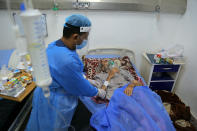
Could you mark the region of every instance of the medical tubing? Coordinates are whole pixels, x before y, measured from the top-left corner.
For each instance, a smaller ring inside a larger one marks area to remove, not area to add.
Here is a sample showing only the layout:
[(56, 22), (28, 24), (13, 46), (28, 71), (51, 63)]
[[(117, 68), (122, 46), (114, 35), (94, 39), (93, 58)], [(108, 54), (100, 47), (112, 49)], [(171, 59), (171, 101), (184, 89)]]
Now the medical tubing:
[(106, 87), (106, 93), (104, 99), (105, 101), (107, 96), (108, 91), (108, 87)]
[(50, 94), (50, 92), (49, 87), (41, 87), (43, 91), (45, 97), (48, 98), (49, 98)]
[(15, 24), (12, 16), (10, 4), (10, 0), (6, 0), (6, 4), (9, 15), (11, 21), (14, 26)]
[(67, 128), (71, 127), (73, 130), (74, 131), (75, 131), (75, 128), (71, 125), (67, 125), (66, 121), (63, 116), (61, 112), (50, 103), (50, 98), (49, 100), (50, 97), (45, 98), (47, 99), (48, 103), (51, 108), (52, 109), (56, 112), (61, 120), (65, 123), (66, 127), (69, 127)]
[(33, 9), (33, 7), (32, 0), (24, 0), (24, 2), (26, 9)]

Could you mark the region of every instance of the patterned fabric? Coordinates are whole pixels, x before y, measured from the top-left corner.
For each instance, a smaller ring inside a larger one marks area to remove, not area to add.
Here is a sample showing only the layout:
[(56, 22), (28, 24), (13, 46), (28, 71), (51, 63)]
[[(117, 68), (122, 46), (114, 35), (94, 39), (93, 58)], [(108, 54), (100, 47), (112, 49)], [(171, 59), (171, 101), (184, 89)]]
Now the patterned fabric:
[(93, 101), (98, 104), (103, 104), (104, 103), (108, 104), (109, 102), (109, 100), (107, 99), (102, 99), (99, 97), (95, 96), (91, 98), (92, 100)]
[[(84, 71), (86, 74), (86, 78), (95, 80), (96, 73), (97, 74), (101, 72), (104, 72), (109, 70), (109, 67), (110, 63), (114, 63), (115, 65), (119, 67), (121, 66), (121, 68), (126, 70), (129, 71), (134, 78), (135, 80), (139, 81), (143, 86), (143, 82), (142, 80), (137, 74), (128, 56), (125, 56), (121, 58), (85, 58), (85, 56), (82, 57), (82, 58), (84, 66)], [(99, 104), (104, 103), (108, 104), (109, 102), (109, 100), (107, 99), (104, 100), (96, 96), (94, 97), (92, 97), (92, 99), (95, 103)]]
[(102, 64), (100, 63), (108, 63), (112, 61), (113, 61), (115, 65), (121, 66), (125, 69), (129, 71), (134, 78), (134, 79), (139, 81), (142, 82), (141, 78), (137, 75), (135, 69), (134, 69), (132, 64), (128, 56), (125, 56), (121, 58), (87, 58), (83, 57), (84, 69), (84, 70), (86, 73), (86, 77), (89, 79), (94, 79), (94, 78), (96, 74), (101, 72), (103, 68), (108, 68), (106, 67), (102, 67)]

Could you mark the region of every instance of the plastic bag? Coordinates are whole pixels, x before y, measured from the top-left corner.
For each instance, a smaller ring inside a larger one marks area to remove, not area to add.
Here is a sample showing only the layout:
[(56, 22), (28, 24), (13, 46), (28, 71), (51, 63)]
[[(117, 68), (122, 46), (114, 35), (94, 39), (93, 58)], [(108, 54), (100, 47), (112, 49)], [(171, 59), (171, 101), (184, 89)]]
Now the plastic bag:
[(183, 57), (184, 49), (185, 48), (181, 45), (177, 44), (173, 46), (166, 50), (167, 52), (167, 56), (173, 58), (179, 57)]

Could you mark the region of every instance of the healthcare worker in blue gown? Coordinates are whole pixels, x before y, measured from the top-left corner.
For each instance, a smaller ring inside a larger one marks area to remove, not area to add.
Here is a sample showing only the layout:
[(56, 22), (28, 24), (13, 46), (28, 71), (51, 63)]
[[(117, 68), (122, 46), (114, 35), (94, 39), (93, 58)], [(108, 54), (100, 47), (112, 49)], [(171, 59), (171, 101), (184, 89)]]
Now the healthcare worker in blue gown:
[(48, 45), (47, 51), (48, 61), (52, 78), (53, 79), (52, 83), (49, 88), (50, 88), (50, 96), (48, 99), (44, 97), (42, 89), (38, 87), (35, 89), (33, 98), (31, 115), (26, 128), (27, 131), (55, 131), (53, 130), (62, 131), (60, 130), (66, 131), (70, 124), (76, 107), (78, 103), (78, 96), (87, 96), (91, 97), (96, 95), (105, 98), (105, 91), (96, 88), (91, 85), (88, 80), (83, 77), (83, 65), (81, 60), (76, 52), (76, 49), (80, 49), (84, 47), (87, 43), (87, 41), (91, 24), (90, 20), (86, 17), (82, 15), (72, 15), (67, 17), (64, 25), (63, 31), (63, 35), (61, 39), (55, 41)]

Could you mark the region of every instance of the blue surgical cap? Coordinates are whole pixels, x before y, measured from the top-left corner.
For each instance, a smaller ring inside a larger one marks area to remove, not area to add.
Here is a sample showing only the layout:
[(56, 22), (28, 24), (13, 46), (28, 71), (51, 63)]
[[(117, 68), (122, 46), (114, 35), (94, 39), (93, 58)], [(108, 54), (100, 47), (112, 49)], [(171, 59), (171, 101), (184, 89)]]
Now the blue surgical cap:
[(70, 16), (69, 16), (66, 18), (64, 26), (67, 27), (66, 23), (72, 25), (72, 26), (81, 27), (90, 27), (91, 25), (91, 23), (89, 19), (85, 16), (78, 14), (74, 14)]

